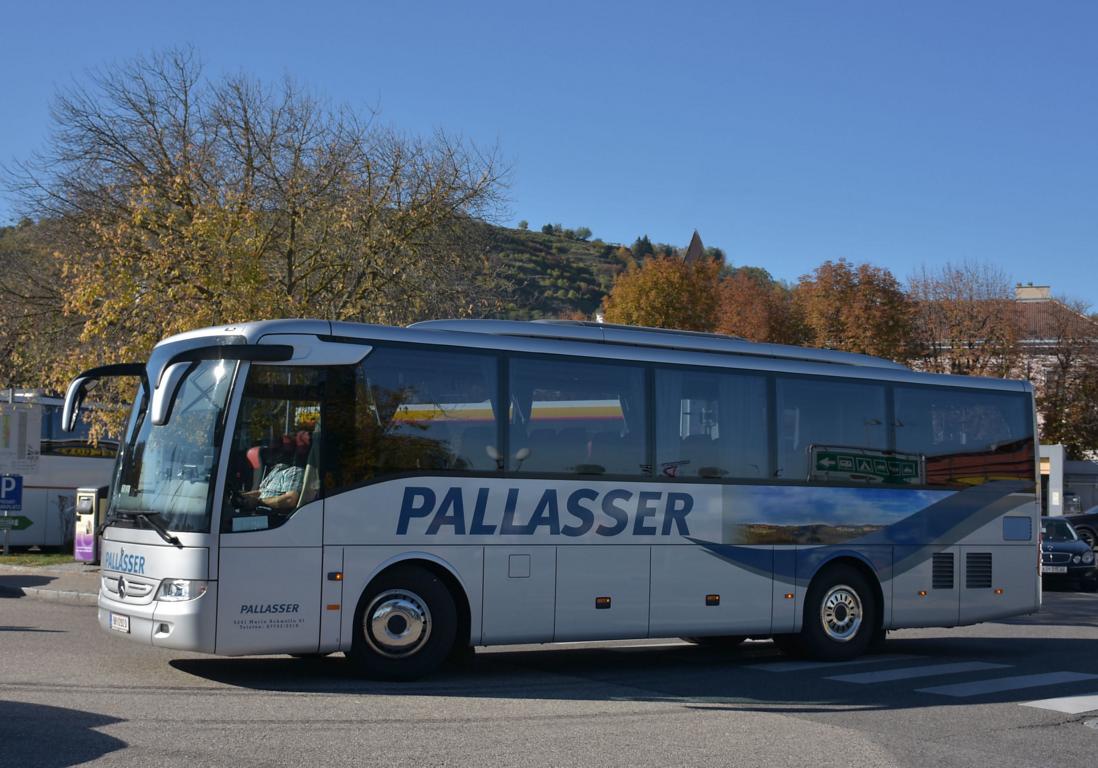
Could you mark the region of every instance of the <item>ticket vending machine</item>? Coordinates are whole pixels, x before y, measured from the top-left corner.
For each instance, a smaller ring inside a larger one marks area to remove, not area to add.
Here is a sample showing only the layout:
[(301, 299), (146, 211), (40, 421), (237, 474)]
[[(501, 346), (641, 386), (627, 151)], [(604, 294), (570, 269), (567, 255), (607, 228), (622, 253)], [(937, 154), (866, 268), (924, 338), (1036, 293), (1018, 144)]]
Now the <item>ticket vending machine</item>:
[(76, 489), (75, 516), (74, 560), (92, 563), (99, 563), (99, 551), (96, 533), (105, 516), (108, 502), (107, 498), (108, 486), (104, 486), (97, 488), (80, 488)]

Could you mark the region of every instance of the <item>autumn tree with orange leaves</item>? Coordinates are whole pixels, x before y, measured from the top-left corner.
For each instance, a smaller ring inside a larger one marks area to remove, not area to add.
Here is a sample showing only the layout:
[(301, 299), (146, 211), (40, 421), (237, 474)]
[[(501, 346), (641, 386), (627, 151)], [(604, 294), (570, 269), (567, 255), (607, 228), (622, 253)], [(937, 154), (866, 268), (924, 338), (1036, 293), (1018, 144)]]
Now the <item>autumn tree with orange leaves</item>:
[(808, 275), (803, 276), (793, 290), (794, 303), (803, 317), (808, 333), (808, 342), (814, 346), (879, 356), (900, 361), (908, 360), (912, 355), (911, 342), (914, 326), (914, 306), (889, 270), (867, 264), (855, 265), (841, 259), (835, 262), (827, 261)]
[(617, 276), (610, 292), (604, 301), (604, 315), (607, 322), (652, 327), (711, 332), (717, 327), (719, 299), (718, 279), (720, 264), (714, 260), (704, 259), (688, 263), (676, 256), (658, 256), (648, 259), (640, 267), (635, 264)]
[(738, 336), (751, 341), (791, 344), (801, 344), (805, 342), (807, 332), (798, 306), (793, 303), (791, 291), (787, 287), (772, 279), (766, 271), (758, 268), (737, 268), (723, 278), (720, 284), (720, 307), (717, 331), (724, 334)]

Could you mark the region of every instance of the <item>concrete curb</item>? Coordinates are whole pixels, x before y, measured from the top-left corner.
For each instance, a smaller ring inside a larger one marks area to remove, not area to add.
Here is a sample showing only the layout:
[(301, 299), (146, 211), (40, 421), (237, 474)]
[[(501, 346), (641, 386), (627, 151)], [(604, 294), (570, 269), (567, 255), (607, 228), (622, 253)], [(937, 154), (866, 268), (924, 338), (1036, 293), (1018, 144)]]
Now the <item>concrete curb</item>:
[(56, 602), (63, 604), (93, 606), (97, 605), (97, 594), (76, 591), (31, 587), (11, 587), (0, 585), (0, 595), (10, 597), (24, 597)]
[(0, 597), (11, 598), (23, 597), (71, 605), (96, 605), (99, 585), (99, 568), (89, 569), (82, 564), (66, 564), (54, 566), (29, 566), (0, 564)]

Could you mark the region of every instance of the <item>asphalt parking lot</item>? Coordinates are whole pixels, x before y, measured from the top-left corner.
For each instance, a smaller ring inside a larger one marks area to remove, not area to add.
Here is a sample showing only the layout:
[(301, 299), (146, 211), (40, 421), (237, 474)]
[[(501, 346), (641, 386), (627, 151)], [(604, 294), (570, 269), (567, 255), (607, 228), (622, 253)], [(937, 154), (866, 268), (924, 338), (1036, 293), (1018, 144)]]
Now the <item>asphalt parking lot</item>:
[(0, 764), (16, 766), (123, 765), (195, 766), (214, 765), (729, 765), (910, 766), (931, 764), (984, 766), (1087, 765), (1098, 750), (1098, 595), (1049, 591), (1040, 615), (956, 629), (907, 630), (891, 634), (884, 653), (842, 665), (791, 661), (761, 640), (724, 653), (669, 640), (481, 649), (470, 663), (413, 684), (376, 683), (354, 678), (341, 657), (307, 660), (277, 657), (231, 659), (157, 650), (108, 636), (96, 627), (93, 608), (27, 598), (0, 598), (0, 743)]

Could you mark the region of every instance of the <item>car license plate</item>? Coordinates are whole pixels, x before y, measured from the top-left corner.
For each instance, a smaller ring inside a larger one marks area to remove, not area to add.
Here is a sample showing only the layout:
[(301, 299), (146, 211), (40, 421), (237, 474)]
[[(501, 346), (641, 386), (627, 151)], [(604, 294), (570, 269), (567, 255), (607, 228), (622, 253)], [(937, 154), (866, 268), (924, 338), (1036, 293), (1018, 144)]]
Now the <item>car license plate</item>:
[(1067, 574), (1067, 566), (1042, 565), (1042, 573), (1057, 574)]
[(128, 633), (130, 632), (130, 619), (128, 616), (112, 613), (110, 615), (110, 625), (112, 630)]

